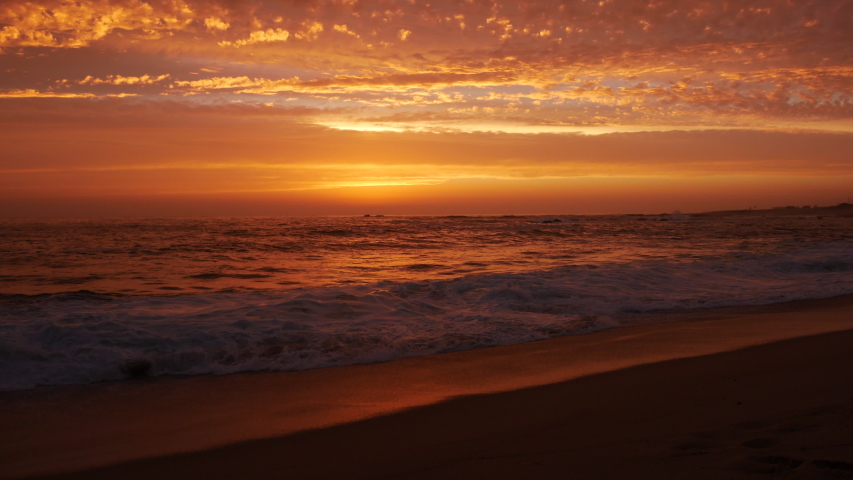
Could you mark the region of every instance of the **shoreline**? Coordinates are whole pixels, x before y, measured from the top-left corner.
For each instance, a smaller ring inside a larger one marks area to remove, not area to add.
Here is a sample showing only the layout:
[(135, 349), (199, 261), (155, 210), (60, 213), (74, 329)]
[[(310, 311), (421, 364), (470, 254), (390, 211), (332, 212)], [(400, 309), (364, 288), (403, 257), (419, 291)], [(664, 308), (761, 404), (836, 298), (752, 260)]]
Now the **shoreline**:
[(656, 320), (646, 324), (641, 317), (635, 324), (585, 335), (569, 336), (534, 342), (368, 364), (279, 373), (247, 373), (222, 376), (170, 377), (85, 385), (50, 387), (0, 393), (0, 429), (8, 433), (0, 442), (0, 477), (12, 478), (92, 469), (134, 460), (153, 468), (165, 461), (184, 461), (224, 449), (239, 449), (248, 442), (285, 441), (299, 435), (325, 433), (422, 411), (427, 406), (441, 406), (467, 399), (487, 398), (599, 377), (635, 368), (747, 351), (752, 347), (806, 338), (819, 343), (816, 335), (853, 329), (853, 295), (821, 300), (810, 300), (757, 307), (733, 307), (686, 312), (643, 314)]

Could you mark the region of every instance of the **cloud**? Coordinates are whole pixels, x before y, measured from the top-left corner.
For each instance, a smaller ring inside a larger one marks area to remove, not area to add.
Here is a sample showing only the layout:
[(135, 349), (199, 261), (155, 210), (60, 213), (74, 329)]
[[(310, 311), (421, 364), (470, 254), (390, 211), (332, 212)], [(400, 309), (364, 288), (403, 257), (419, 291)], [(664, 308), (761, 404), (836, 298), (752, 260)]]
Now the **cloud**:
[(529, 199), (559, 180), (563, 193), (579, 178), (676, 178), (696, 187), (699, 178), (793, 179), (819, 187), (850, 178), (853, 120), (853, 4), (848, 0), (744, 0), (737, 2), (658, 0), (553, 1), (265, 0), (0, 0), (0, 139), (5, 148), (0, 160), (0, 190), (49, 195), (54, 191), (100, 194), (218, 194), (226, 192), (345, 189), (360, 185), (405, 185), (464, 197), (464, 185), (488, 196), (470, 177), (504, 188), (530, 181)]
[(240, 77), (215, 77), (204, 79), (188, 81), (177, 81), (173, 84), (178, 87), (188, 87), (193, 90), (200, 91), (256, 87), (266, 81), (264, 80), (254, 79), (244, 76)]
[(286, 42), (291, 35), (289, 31), (278, 28), (274, 29), (270, 28), (271, 29), (254, 31), (250, 33), (248, 38), (237, 40), (233, 42), (229, 41), (225, 41), (219, 42), (219, 45), (224, 46), (237, 46), (237, 47), (255, 44), (256, 43), (279, 42)]
[(7, 2), (0, 9), (0, 22), (7, 24), (0, 32), (0, 47), (43, 47), (74, 48), (87, 46), (92, 42), (104, 38), (116, 30), (138, 31), (146, 38), (157, 38), (164, 33), (186, 28), (193, 21), (193, 12), (189, 5), (180, 0), (164, 3), (156, 8), (150, 3), (137, 0), (114, 2), (102, 0), (82, 0), (78, 2), (54, 1)]
[(350, 30), (349, 29), (346, 24), (340, 25), (336, 24), (334, 25), (333, 26), (333, 30), (342, 33), (353, 36), (357, 38), (360, 38), (360, 36), (354, 32)]
[[(427, 168), (430, 177), (491, 176), (497, 178), (522, 178), (587, 175), (724, 175), (735, 174), (810, 175), (853, 175), (853, 161), (847, 153), (853, 149), (853, 134), (732, 130), (621, 133), (594, 136), (553, 134), (370, 132), (342, 131), (317, 126), (305, 121), (324, 110), (235, 104), (192, 106), (184, 102), (162, 101), (157, 104), (136, 99), (69, 99), (65, 102), (45, 103), (36, 98), (6, 99), (0, 118), (2, 138), (20, 137), (21, 141), (4, 143), (10, 146), (1, 163), (6, 169), (18, 166), (29, 168), (115, 166), (125, 164), (193, 164), (203, 168), (210, 164), (247, 165), (324, 165), (359, 170), (370, 164), (414, 172)], [(108, 134), (115, 139), (111, 155), (91, 155), (92, 141)], [(42, 123), (50, 120), (53, 134), (42, 142), (28, 142), (43, 133)], [(69, 148), (53, 149), (52, 142), (65, 142)]]
[[(434, 205), (421, 213), (446, 213), (449, 208), (472, 209), (462, 213), (485, 212), (477, 206), (500, 205), (498, 210), (533, 202), (540, 213), (576, 211), (582, 201), (598, 209), (610, 198), (621, 199), (613, 209), (687, 208), (684, 198), (692, 198), (692, 209), (708, 209), (752, 195), (789, 201), (824, 204), (849, 185), (853, 174), (853, 134), (738, 130), (647, 132), (597, 135), (418, 132), (366, 132), (337, 130), (310, 124), (317, 115), (354, 113), (341, 110), (326, 113), (325, 108), (287, 108), (276, 106), (114, 98), (31, 98), (38, 95), (21, 95), (17, 98), (3, 98), (0, 113), (0, 142), (5, 146), (0, 161), (0, 204), (26, 205), (22, 198), (114, 198), (119, 204), (130, 199), (185, 195), (182, 206), (191, 198), (224, 199), (234, 195), (262, 194), (301, 195), (301, 205), (308, 210), (337, 198), (336, 207), (358, 205), (362, 195), (390, 195), (387, 205), (406, 205), (410, 214), (417, 205)], [(214, 214), (217, 207), (209, 205), (203, 214)], [(53, 205), (70, 203), (56, 200)]]
[(91, 98), (96, 96), (94, 94), (86, 93), (71, 93), (43, 92), (32, 89), (25, 89), (23, 90), (15, 90), (0, 92), (0, 98)]
[(127, 77), (119, 75), (110, 75), (105, 78), (95, 78), (91, 76), (87, 76), (83, 79), (77, 82), (80, 85), (150, 85), (165, 81), (170, 77), (170, 74), (165, 74), (158, 76), (151, 76), (146, 74), (138, 77), (131, 76)]
[(20, 90), (0, 91), (0, 98), (9, 99), (28, 98), (55, 99), (59, 98), (64, 99), (87, 99), (110, 98), (118, 98), (135, 97), (139, 94), (127, 93), (115, 93), (99, 95), (88, 93), (68, 93), (49, 91), (40, 91), (32, 89)]
[(204, 24), (209, 31), (224, 31), (230, 29), (230, 24), (224, 21), (218, 17), (210, 17), (204, 19)]
[(302, 25), (302, 29), (296, 32), (294, 35), (296, 38), (308, 41), (314, 41), (318, 39), (320, 33), (324, 31), (323, 25), (319, 22), (314, 21), (310, 20), (305, 20)]
[[(415, 2), (390, 0), (254, 2), (182, 0), (86, 0), (73, 4), (61, 0), (5, 1), (0, 4), (0, 46), (5, 63), (16, 64), (6, 89), (44, 91), (46, 85), (55, 85), (54, 91), (72, 95), (100, 95), (110, 85), (110, 94), (143, 95), (155, 102), (160, 95), (187, 95), (186, 102), (258, 102), (292, 102), (300, 106), (350, 106), (360, 114), (323, 121), (375, 127), (377, 122), (401, 119), (393, 128), (446, 128), (489, 123), (510, 126), (580, 126), (789, 128), (793, 122), (809, 123), (814, 129), (833, 122), (833, 129), (853, 118), (853, 5), (844, 0), (745, 0), (739, 3), (672, 0), (610, 0), (602, 2), (554, 2), (549, 0), (453, 2), (449, 1)], [(170, 75), (166, 80), (134, 82), (119, 79), (143, 78), (151, 70)], [(30, 68), (43, 57), (67, 59), (52, 67)], [(58, 79), (80, 78), (93, 77), (84, 84), (57, 84)]]

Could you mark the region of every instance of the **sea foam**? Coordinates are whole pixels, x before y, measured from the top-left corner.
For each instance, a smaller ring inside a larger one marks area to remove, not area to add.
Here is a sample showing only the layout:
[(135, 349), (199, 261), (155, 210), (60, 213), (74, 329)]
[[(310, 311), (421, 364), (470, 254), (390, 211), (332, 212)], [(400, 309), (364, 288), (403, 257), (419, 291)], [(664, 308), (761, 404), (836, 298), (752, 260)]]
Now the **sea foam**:
[(618, 326), (620, 317), (629, 312), (764, 304), (853, 293), (853, 245), (846, 241), (823, 244), (809, 243), (785, 249), (785, 253), (735, 253), (718, 258), (672, 259), (571, 265), (523, 273), (473, 274), (445, 280), (385, 281), (359, 285), (314, 287), (285, 291), (232, 292), (166, 296), (117, 296), (82, 292), (43, 296), (6, 296), (0, 303), (0, 390), (27, 389), (35, 386), (97, 382), (140, 376), (219, 374), (271, 370), (284, 371), (393, 360), (399, 358), (539, 340), (557, 336), (587, 333)]

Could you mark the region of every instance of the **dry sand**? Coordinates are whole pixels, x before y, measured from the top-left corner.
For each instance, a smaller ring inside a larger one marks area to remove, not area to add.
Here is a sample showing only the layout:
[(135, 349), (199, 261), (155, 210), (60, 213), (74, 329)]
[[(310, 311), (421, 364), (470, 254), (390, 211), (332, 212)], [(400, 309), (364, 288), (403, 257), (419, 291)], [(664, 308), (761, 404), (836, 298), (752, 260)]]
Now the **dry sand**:
[(376, 364), (296, 372), (158, 379), (69, 387), (55, 387), (0, 394), (0, 476), (17, 477), (54, 473), (60, 478), (674, 478), (754, 478), (761, 474), (782, 478), (853, 478), (853, 296), (757, 308), (731, 309), (656, 316), (681, 321), (630, 326), (589, 335)]

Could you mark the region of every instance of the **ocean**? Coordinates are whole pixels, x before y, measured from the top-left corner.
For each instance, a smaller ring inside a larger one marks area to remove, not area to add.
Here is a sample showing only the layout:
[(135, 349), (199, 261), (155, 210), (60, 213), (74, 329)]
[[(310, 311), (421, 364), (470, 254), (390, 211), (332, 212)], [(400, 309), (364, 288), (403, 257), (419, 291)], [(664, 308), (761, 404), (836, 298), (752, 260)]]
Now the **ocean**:
[(853, 218), (804, 216), (698, 216), (675, 214), (656, 216), (589, 216), (232, 218), (87, 220), (0, 219), (0, 391), (117, 380), (143, 376), (225, 374), (249, 371), (290, 371), (369, 362), (531, 341), (619, 327), (626, 316), (642, 312), (766, 304), (853, 294)]

